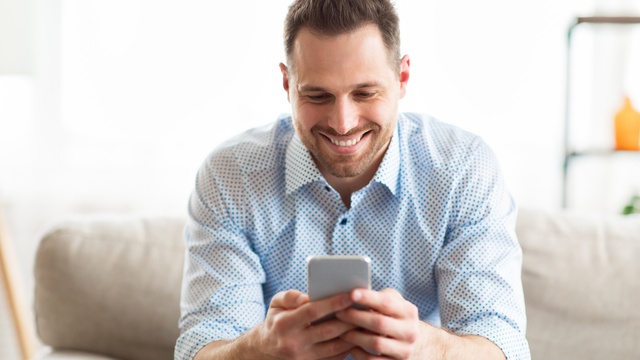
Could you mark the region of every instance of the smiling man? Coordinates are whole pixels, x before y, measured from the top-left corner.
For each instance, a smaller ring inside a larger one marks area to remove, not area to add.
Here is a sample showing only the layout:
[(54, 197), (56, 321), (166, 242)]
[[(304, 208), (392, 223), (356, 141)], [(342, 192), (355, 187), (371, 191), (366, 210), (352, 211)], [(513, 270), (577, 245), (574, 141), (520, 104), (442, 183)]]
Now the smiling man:
[(315, 163), (326, 180), (341, 196), (346, 206), (350, 207), (350, 195), (371, 181), (382, 160), (398, 121), (398, 100), (404, 96), (409, 75), (409, 57), (404, 57), (400, 62), (400, 74), (395, 61), (390, 62), (380, 31), (375, 24), (366, 24), (348, 33), (331, 36), (319, 34), (306, 27), (302, 27), (297, 34), (288, 58), (292, 67), (291, 71), (283, 64), (279, 64), (283, 75), (283, 84), (292, 105), (295, 132), (311, 154)]
[[(208, 157), (199, 172), (189, 206), (191, 218), (185, 231), (186, 253), (182, 300), (181, 334), (176, 346), (176, 359), (527, 359), (531, 358), (524, 335), (526, 323), (521, 281), (521, 253), (514, 231), (516, 209), (504, 185), (494, 156), (480, 138), (424, 115), (398, 112), (398, 103), (406, 92), (410, 71), (409, 56), (400, 57), (398, 19), (395, 10), (388, 0), (297, 0), (291, 5), (285, 24), (286, 64), (280, 64), (284, 87), (293, 111), (265, 128), (253, 129), (223, 144)], [(310, 301), (306, 293), (305, 259), (310, 255), (345, 254), (368, 255), (372, 260), (372, 290), (360, 289), (324, 300)], [(319, 323), (313, 322), (335, 312), (335, 319)], [(350, 307), (355, 303), (368, 306), (367, 311)]]

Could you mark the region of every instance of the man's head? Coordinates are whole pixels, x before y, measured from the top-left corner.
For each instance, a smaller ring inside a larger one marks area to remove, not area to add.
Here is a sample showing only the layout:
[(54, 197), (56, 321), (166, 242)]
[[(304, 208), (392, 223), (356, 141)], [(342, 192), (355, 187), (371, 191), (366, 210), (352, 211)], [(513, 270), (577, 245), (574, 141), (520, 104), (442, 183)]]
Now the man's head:
[(284, 36), (285, 49), (288, 65), (291, 70), (294, 66), (292, 55), (295, 39), (301, 29), (306, 28), (316, 34), (330, 37), (352, 32), (366, 25), (372, 24), (376, 26), (381, 33), (387, 52), (390, 65), (398, 70), (400, 69), (400, 41), (399, 20), (393, 4), (388, 0), (295, 0), (290, 7), (285, 21)]
[[(397, 16), (389, 2), (380, 0), (298, 0), (291, 6), (285, 32), (288, 62), (292, 68), (280, 64), (283, 77), (283, 85), (292, 106), (293, 122), (296, 132), (313, 157), (320, 170), (327, 180), (333, 179), (337, 182), (366, 185), (375, 173), (382, 159), (397, 124), (399, 99), (404, 96), (409, 75), (409, 58), (397, 55), (399, 40), (393, 40), (392, 52), (385, 37), (385, 31), (393, 35), (389, 38), (397, 38)], [(391, 29), (382, 29), (380, 24), (390, 24)], [(382, 12), (386, 14), (382, 20), (375, 17)], [(371, 9), (387, 9), (377, 11)]]

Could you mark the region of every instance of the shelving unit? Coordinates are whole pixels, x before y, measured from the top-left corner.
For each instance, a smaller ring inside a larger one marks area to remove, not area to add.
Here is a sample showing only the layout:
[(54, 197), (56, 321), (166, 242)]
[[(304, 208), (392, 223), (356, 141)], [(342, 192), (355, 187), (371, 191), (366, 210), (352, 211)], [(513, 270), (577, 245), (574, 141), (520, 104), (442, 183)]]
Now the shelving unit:
[(570, 126), (571, 114), (570, 100), (571, 88), (571, 46), (572, 34), (576, 27), (583, 24), (624, 26), (625, 25), (640, 25), (640, 17), (626, 17), (622, 16), (618, 17), (598, 16), (592, 17), (578, 17), (575, 21), (569, 28), (567, 34), (567, 52), (566, 75), (565, 123), (564, 136), (564, 156), (562, 186), (562, 207), (565, 208), (568, 206), (567, 194), (568, 174), (570, 166), (573, 160), (582, 157), (613, 157), (622, 154), (628, 154), (640, 158), (640, 151), (621, 151), (612, 149), (608, 150), (599, 149), (575, 150), (571, 143), (571, 130)]

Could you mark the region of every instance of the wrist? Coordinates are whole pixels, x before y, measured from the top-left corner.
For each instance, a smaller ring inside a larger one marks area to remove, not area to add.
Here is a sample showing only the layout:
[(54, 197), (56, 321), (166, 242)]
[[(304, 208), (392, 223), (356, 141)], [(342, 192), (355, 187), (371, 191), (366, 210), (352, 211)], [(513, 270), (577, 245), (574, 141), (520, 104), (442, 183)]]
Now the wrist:
[(452, 334), (443, 329), (436, 327), (425, 322), (420, 322), (421, 327), (420, 334), (421, 332), (420, 340), (417, 347), (417, 354), (416, 359), (420, 359), (424, 358), (440, 360), (443, 359), (447, 359), (447, 348), (453, 345), (449, 345), (453, 340), (451, 338)]
[(422, 340), (418, 348), (416, 360), (424, 358), (443, 360), (484, 359), (491, 360), (504, 360), (505, 356), (499, 347), (491, 341), (484, 337), (477, 335), (458, 335), (450, 332), (444, 329), (435, 327), (426, 323), (422, 323), (421, 334)]
[(266, 349), (261, 333), (263, 329), (262, 324), (251, 329), (237, 338), (237, 359), (272, 359), (274, 358), (260, 351), (262, 349)]
[(232, 360), (239, 359), (273, 359), (273, 358), (259, 352), (260, 347), (259, 326), (250, 330), (233, 340), (221, 340), (210, 343), (200, 350), (196, 355), (195, 360), (222, 359), (228, 359)]

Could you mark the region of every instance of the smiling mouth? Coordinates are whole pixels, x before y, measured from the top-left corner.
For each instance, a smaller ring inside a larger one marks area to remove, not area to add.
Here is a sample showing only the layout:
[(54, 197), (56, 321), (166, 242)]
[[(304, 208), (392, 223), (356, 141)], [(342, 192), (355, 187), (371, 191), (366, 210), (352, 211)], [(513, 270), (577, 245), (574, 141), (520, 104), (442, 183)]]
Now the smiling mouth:
[(348, 147), (356, 145), (367, 133), (368, 135), (368, 131), (362, 134), (358, 137), (354, 139), (344, 140), (338, 140), (331, 137), (325, 135), (331, 142), (333, 144), (340, 147)]

